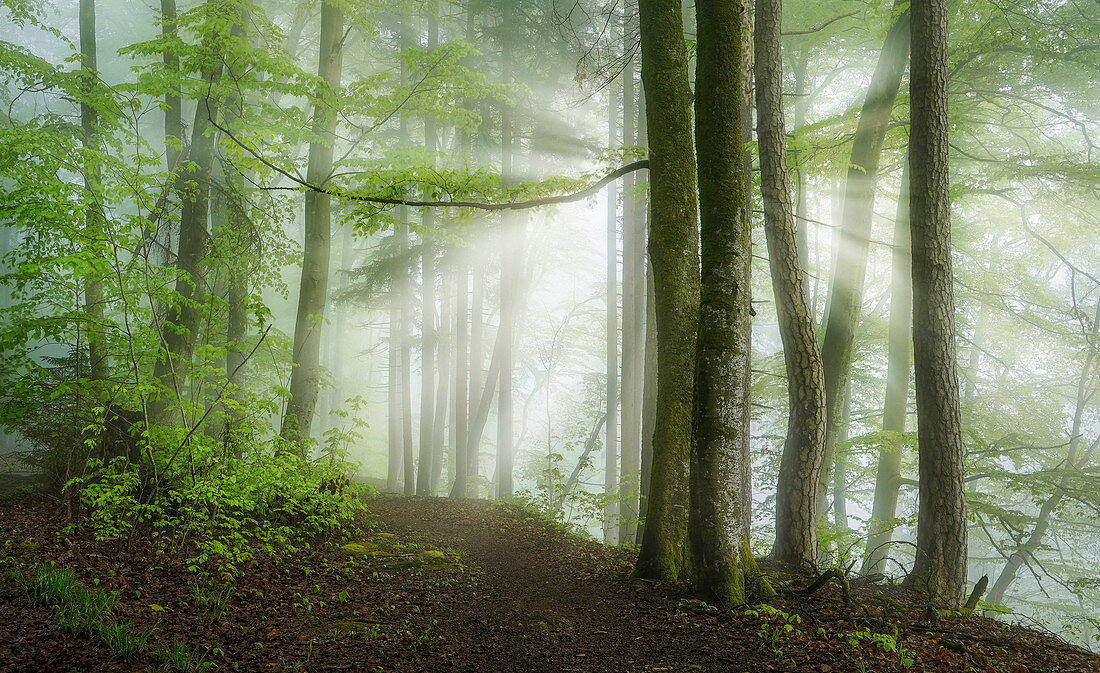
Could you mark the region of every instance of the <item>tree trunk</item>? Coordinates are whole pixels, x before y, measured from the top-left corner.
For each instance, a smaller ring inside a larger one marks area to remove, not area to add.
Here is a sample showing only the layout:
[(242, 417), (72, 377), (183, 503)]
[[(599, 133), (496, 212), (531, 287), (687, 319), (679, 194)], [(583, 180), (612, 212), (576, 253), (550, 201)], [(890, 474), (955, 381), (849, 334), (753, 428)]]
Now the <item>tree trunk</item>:
[[(883, 430), (888, 433), (905, 433), (911, 366), (911, 350), (912, 288), (909, 216), (909, 164), (907, 155), (904, 163), (894, 229), (892, 255), (891, 311), (889, 324), (887, 378), (883, 417)], [(897, 508), (897, 500), (901, 484), (903, 455), (900, 444), (888, 438), (880, 451), (876, 475), (876, 484), (862, 573), (866, 575), (884, 572), (889, 554)]]
[[(623, 177), (624, 206), (623, 212), (622, 335), (621, 410), (621, 468), (619, 494), (620, 519), (618, 537), (621, 543), (634, 542), (637, 534), (641, 440), (642, 377), (644, 364), (644, 261), (644, 199), (637, 194), (644, 184), (634, 172)], [(636, 103), (635, 62), (632, 57), (623, 68), (623, 145), (637, 147), (645, 143)], [(629, 50), (633, 32), (630, 24), (637, 10), (637, 2), (630, 0), (624, 12), (624, 48)]]
[(448, 279), (452, 271), (448, 267), (449, 255), (443, 258), (444, 267), (441, 271), (442, 279), (439, 318), (440, 333), (436, 333), (437, 370), (439, 374), (436, 391), (434, 440), (430, 470), (429, 492), (435, 494), (438, 488), (444, 462), (447, 427), (449, 418), (450, 398), (453, 375), (450, 359), (450, 319), (448, 305), (450, 286)]
[(825, 399), (821, 357), (799, 249), (799, 239), (794, 218), (786, 156), (786, 144), (782, 100), (782, 59), (780, 50), (781, 4), (780, 0), (758, 0), (755, 21), (755, 70), (761, 179), (769, 262), (787, 373), (789, 408), (788, 423), (777, 486), (775, 558), (786, 564), (815, 566), (817, 554), (816, 490), (823, 457), (825, 429)]
[[(435, 430), (435, 374), (436, 336), (435, 331), (436, 297), (435, 251), (431, 233), (435, 227), (435, 209), (428, 208), (423, 210), (422, 219), (423, 233), (421, 237), (423, 248), (422, 256), (421, 313), (421, 381), (419, 455), (416, 489), (418, 495), (430, 494)], [(425, 150), (430, 157), (437, 151), (438, 139), (437, 122), (429, 112), (424, 121)], [(436, 7), (429, 5), (426, 9), (428, 16), (428, 31), (427, 50), (432, 52), (438, 45), (438, 21), (435, 17)]]
[[(467, 457), (467, 493), (472, 497), (478, 497), (480, 489), (477, 479), (479, 475), (480, 443), (483, 430), (488, 414), (488, 407), (482, 408), (482, 400), (484, 357), (483, 341), (484, 321), (485, 274), (480, 265), (472, 265), (472, 285), (470, 319), (469, 393), (468, 398), (470, 418), (468, 424)], [(484, 380), (487, 385), (495, 389), (494, 374), (490, 373)]]
[[(604, 447), (604, 493), (605, 497), (603, 529), (605, 542), (614, 544), (617, 540), (618, 516), (617, 500), (613, 496), (617, 494), (618, 450), (618, 406), (619, 402), (618, 385), (618, 236), (618, 194), (615, 182), (607, 186), (606, 237), (606, 266), (605, 349), (606, 376), (605, 381), (605, 411), (607, 416)], [(617, 121), (619, 113), (619, 104), (615, 89), (615, 82), (608, 84), (608, 147), (615, 147), (619, 144)], [(615, 43), (614, 17), (612, 18), (611, 43)]]
[(454, 480), (450, 494), (451, 497), (465, 497), (466, 493), (468, 463), (468, 423), (469, 419), (468, 388), (469, 351), (468, 346), (469, 324), (469, 273), (467, 260), (468, 250), (459, 250), (457, 261), (458, 268), (456, 274), (458, 278), (456, 312), (456, 363), (455, 412), (456, 431), (455, 444), (455, 467)]
[[(87, 200), (84, 233), (96, 261), (99, 257), (98, 250), (102, 243), (105, 220), (100, 204), (102, 173), (99, 158), (98, 113), (91, 101), (98, 89), (98, 78), (95, 0), (79, 0), (79, 25), (81, 80), (81, 91), (85, 99), (80, 103), (84, 160), (84, 182)], [(107, 345), (103, 330), (104, 306), (104, 290), (97, 263), (94, 261), (85, 283), (85, 309), (88, 317), (87, 332), (90, 365), (89, 378), (96, 382), (108, 380), (110, 371)]]
[(398, 286), (399, 280), (395, 279), (390, 285), (389, 330), (388, 368), (387, 389), (387, 437), (388, 451), (386, 492), (397, 493), (401, 476), (402, 464), (403, 430), (401, 412), (402, 389), (401, 384), (401, 350), (403, 342), (401, 324), (401, 293)]
[[(182, 122), (182, 102), (178, 91), (179, 83), (179, 57), (172, 46), (164, 51), (163, 58), (166, 74), (169, 80), (164, 103), (164, 126), (167, 170), (172, 171), (177, 168), (182, 154), (183, 133)], [(175, 43), (178, 39), (176, 0), (161, 0), (161, 37), (167, 43)]]
[(692, 94), (688, 86), (687, 57), (680, 0), (648, 0), (639, 6), (642, 53), (641, 70), (649, 125), (662, 131), (650, 135), (651, 216), (648, 249), (653, 274), (658, 348), (658, 383), (650, 491), (647, 498), (646, 524), (635, 572), (636, 576), (675, 581), (682, 566), (687, 518), (688, 484), (693, 402), (693, 377), (699, 315), (699, 255), (695, 169), (691, 115)]
[[(212, 121), (217, 119), (220, 102), (216, 94), (210, 93), (222, 76), (221, 36), (215, 34), (210, 38), (211, 60), (204, 66), (202, 75), (208, 94), (197, 103), (189, 156), (192, 165), (181, 185), (182, 210), (176, 267), (180, 273), (174, 289), (180, 300), (171, 304), (162, 326), (163, 356), (155, 365), (154, 374), (166, 388), (152, 407), (152, 422), (161, 423), (168, 421), (168, 408), (183, 404), (188, 369), (191, 362), (202, 314), (201, 304), (207, 290), (202, 266), (207, 255), (209, 186), (214, 152), (215, 137), (210, 131)], [(213, 13), (220, 12), (226, 1), (208, 0), (206, 9)]]
[[(307, 190), (305, 197), (305, 231), (304, 254), (293, 346), (290, 397), (285, 411), (280, 434), (298, 455), (305, 457), (319, 389), (320, 375), (319, 354), (327, 295), (331, 238), (331, 207), (329, 195)], [(315, 139), (310, 145), (306, 180), (313, 185), (325, 185), (332, 170), (337, 114), (332, 102), (332, 94), (340, 87), (343, 32), (343, 10), (322, 0), (318, 77), (323, 82), (316, 94), (320, 100), (314, 106), (312, 128)]]
[[(698, 49), (695, 106), (701, 229), (701, 299), (695, 395), (694, 430), (691, 455), (689, 532), (692, 564), (691, 580), (698, 594), (722, 607), (744, 603), (746, 578), (754, 566), (748, 539), (751, 516), (751, 461), (749, 452), (751, 324), (751, 231), (747, 219), (748, 201), (743, 172), (744, 150), (742, 142), (742, 31), (729, 28), (740, 24), (741, 0), (698, 0)], [(761, 0), (762, 12), (767, 14), (767, 0)]]
[[(518, 214), (509, 212), (502, 215), (501, 226), (502, 255), (499, 328), (496, 348), (500, 353), (497, 426), (496, 497), (509, 497), (513, 491), (513, 379), (514, 361), (513, 346), (519, 283), (521, 274), (519, 261), (523, 253), (522, 241), (524, 221)], [(502, 107), (501, 166), (502, 186), (507, 189), (517, 183), (515, 139), (514, 107), (506, 102)], [(502, 39), (502, 81), (506, 86), (513, 83), (513, 46), (511, 34), (506, 32)], [(512, 23), (513, 3), (503, 3), (503, 23), (507, 26)]]
[(652, 474), (653, 448), (657, 409), (657, 374), (658, 370), (656, 317), (651, 266), (647, 264), (645, 272), (646, 300), (646, 320), (643, 385), (641, 407), (642, 419), (639, 511), (642, 517), (640, 521), (635, 543), (639, 545), (644, 537), (645, 515), (648, 510), (648, 500)]
[(826, 398), (826, 423), (825, 452), (819, 479), (817, 516), (822, 516), (832, 474), (833, 458), (842, 420), (844, 393), (850, 373), (855, 334), (860, 318), (879, 161), (886, 132), (905, 68), (910, 29), (909, 14), (902, 14), (891, 28), (886, 38), (859, 118), (846, 180), (836, 262), (827, 304), (822, 352)]
[(930, 599), (953, 609), (962, 602), (967, 566), (967, 533), (963, 449), (955, 336), (948, 166), (947, 51), (948, 13), (946, 0), (916, 0), (912, 3), (913, 29), (910, 94), (912, 119), (910, 136), (912, 253), (914, 300), (914, 354), (919, 456), (919, 501), (916, 560), (907, 584), (926, 592)]

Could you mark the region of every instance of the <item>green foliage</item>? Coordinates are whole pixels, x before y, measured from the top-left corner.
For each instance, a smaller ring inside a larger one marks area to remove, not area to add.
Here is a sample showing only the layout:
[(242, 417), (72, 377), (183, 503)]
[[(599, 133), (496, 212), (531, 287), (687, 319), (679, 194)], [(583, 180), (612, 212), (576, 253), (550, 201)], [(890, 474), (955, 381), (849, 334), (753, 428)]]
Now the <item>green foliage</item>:
[(109, 624), (101, 622), (93, 622), (90, 630), (92, 635), (108, 647), (112, 653), (121, 658), (126, 659), (135, 657), (143, 652), (152, 634), (152, 629), (141, 628), (128, 621)]
[(163, 663), (161, 669), (165, 673), (207, 673), (215, 669), (215, 664), (206, 658), (210, 653), (209, 647), (201, 653), (189, 647), (182, 641), (174, 640), (169, 644), (162, 645), (158, 650), (158, 654)]

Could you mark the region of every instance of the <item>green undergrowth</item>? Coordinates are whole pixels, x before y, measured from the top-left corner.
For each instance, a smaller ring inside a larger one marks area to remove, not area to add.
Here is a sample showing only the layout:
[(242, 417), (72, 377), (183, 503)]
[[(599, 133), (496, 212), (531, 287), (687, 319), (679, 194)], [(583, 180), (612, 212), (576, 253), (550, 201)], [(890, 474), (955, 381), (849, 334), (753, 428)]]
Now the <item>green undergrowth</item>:
[(213, 664), (206, 660), (207, 653), (199, 653), (180, 641), (174, 641), (170, 644), (154, 644), (155, 628), (139, 626), (131, 621), (116, 619), (114, 613), (119, 604), (119, 593), (86, 586), (77, 577), (73, 570), (52, 564), (39, 564), (26, 573), (11, 569), (6, 575), (19, 584), (29, 602), (34, 605), (48, 606), (62, 630), (74, 636), (88, 638), (105, 645), (116, 658), (128, 660), (145, 655), (162, 661), (161, 670), (170, 673), (205, 673), (213, 669)]
[(98, 541), (128, 541), (142, 539), (152, 543), (157, 553), (180, 557), (186, 570), (197, 573), (206, 568), (214, 569), (230, 583), (245, 567), (254, 566), (260, 557), (284, 557), (293, 555), (317, 539), (343, 541), (363, 522), (365, 511), (361, 498), (364, 488), (343, 477), (346, 464), (328, 459), (313, 461), (287, 453), (257, 452), (246, 458), (219, 458), (218, 464), (201, 474), (178, 473), (159, 479), (167, 486), (151, 486), (144, 469), (119, 456), (105, 463), (92, 459), (86, 475), (68, 480), (64, 492), (77, 505), (68, 531), (86, 530)]

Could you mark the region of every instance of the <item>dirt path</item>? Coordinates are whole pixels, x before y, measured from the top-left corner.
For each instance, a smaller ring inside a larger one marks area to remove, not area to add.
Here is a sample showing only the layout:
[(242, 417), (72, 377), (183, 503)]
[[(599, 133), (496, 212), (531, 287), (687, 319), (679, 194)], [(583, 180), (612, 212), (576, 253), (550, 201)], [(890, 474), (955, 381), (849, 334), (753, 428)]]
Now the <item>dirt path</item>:
[[(628, 578), (628, 554), (602, 545), (566, 537), (519, 514), (510, 517), (480, 501), (456, 502), (442, 499), (377, 498), (367, 503), (373, 513), (403, 541), (461, 549), (463, 564), (470, 566), (470, 585), (450, 594), (439, 593), (432, 617), (451, 624), (450, 635), (460, 640), (469, 637), (453, 670), (488, 671), (615, 671), (758, 670), (745, 662), (753, 654), (738, 649), (754, 642), (740, 642), (734, 647), (715, 648), (714, 624), (698, 624), (676, 609), (679, 595), (666, 588)], [(442, 656), (435, 664), (446, 667), (448, 656)], [(431, 648), (421, 656), (431, 657)], [(450, 647), (437, 653), (447, 655)]]

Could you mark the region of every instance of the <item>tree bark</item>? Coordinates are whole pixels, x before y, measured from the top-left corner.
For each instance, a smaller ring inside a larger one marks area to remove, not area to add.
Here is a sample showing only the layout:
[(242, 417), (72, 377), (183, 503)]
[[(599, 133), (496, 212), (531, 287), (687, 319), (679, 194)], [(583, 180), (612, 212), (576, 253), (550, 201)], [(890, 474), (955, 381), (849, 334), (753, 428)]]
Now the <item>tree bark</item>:
[(647, 498), (646, 524), (635, 572), (636, 576), (675, 581), (682, 566), (687, 519), (688, 479), (693, 403), (693, 377), (699, 315), (699, 255), (695, 169), (687, 56), (680, 0), (646, 0), (639, 8), (642, 56), (641, 69), (649, 125), (662, 131), (649, 137), (651, 197), (648, 249), (653, 274), (658, 352), (658, 383), (650, 491)]
[[(747, 221), (748, 201), (743, 172), (744, 150), (742, 140), (742, 33), (739, 29), (741, 0), (698, 0), (698, 49), (695, 97), (696, 134), (701, 222), (701, 293), (690, 482), (689, 538), (691, 543), (692, 579), (697, 594), (724, 607), (744, 603), (746, 579), (754, 565), (748, 539), (751, 516), (751, 461), (749, 453), (751, 328), (751, 230)], [(761, 0), (761, 11), (768, 15), (767, 0)]]
[[(416, 489), (417, 496), (430, 494), (435, 430), (435, 375), (436, 335), (435, 331), (436, 299), (435, 251), (431, 233), (435, 226), (435, 209), (428, 208), (423, 210), (422, 219), (423, 233), (421, 237), (423, 248), (422, 256), (421, 313), (421, 381), (419, 455)], [(438, 143), (438, 130), (436, 120), (428, 113), (424, 120), (425, 151), (430, 155), (436, 152)], [(431, 51), (438, 47), (438, 21), (435, 16), (435, 7), (430, 4), (426, 9), (428, 14), (427, 49)]]
[[(327, 296), (331, 240), (331, 203), (328, 194), (307, 192), (305, 196), (305, 236), (303, 266), (295, 326), (289, 402), (285, 411), (280, 434), (298, 455), (305, 457), (319, 389), (320, 377), (319, 351)], [(311, 142), (307, 170), (307, 181), (311, 184), (325, 184), (332, 170), (337, 115), (331, 95), (340, 85), (342, 58), (343, 24), (343, 10), (322, 0), (318, 77), (323, 83), (317, 92), (319, 100), (314, 106), (312, 128), (317, 140)]]
[[(907, 156), (904, 162), (893, 237), (891, 297), (888, 342), (887, 382), (883, 416), (883, 430), (888, 433), (905, 433), (911, 366), (911, 339), (912, 299), (911, 248), (909, 218), (909, 164)], [(862, 573), (866, 575), (883, 572), (889, 555), (897, 508), (897, 501), (901, 483), (903, 454), (900, 445), (888, 439), (880, 451), (876, 473), (876, 484)]]
[(781, 4), (780, 0), (757, 0), (755, 23), (755, 70), (761, 179), (769, 262), (787, 373), (789, 408), (788, 423), (777, 486), (775, 558), (786, 564), (815, 566), (817, 558), (816, 491), (823, 459), (825, 428), (825, 399), (821, 357), (799, 249), (799, 239), (794, 219), (786, 155), (786, 139), (782, 101), (782, 60), (780, 48)]
[(859, 118), (846, 179), (836, 261), (827, 306), (822, 350), (826, 399), (826, 425), (825, 450), (818, 488), (818, 517), (822, 516), (832, 474), (833, 460), (843, 414), (844, 393), (850, 373), (855, 335), (861, 312), (874, 200), (881, 150), (905, 68), (910, 29), (909, 15), (905, 13), (899, 17), (887, 35)]
[(967, 533), (963, 451), (955, 335), (949, 192), (947, 72), (948, 12), (946, 0), (916, 0), (912, 3), (913, 27), (910, 94), (912, 115), (910, 141), (911, 191), (911, 228), (914, 301), (914, 354), (919, 456), (919, 500), (916, 560), (907, 584), (927, 593), (930, 599), (952, 608), (960, 605), (964, 594), (967, 565)]

